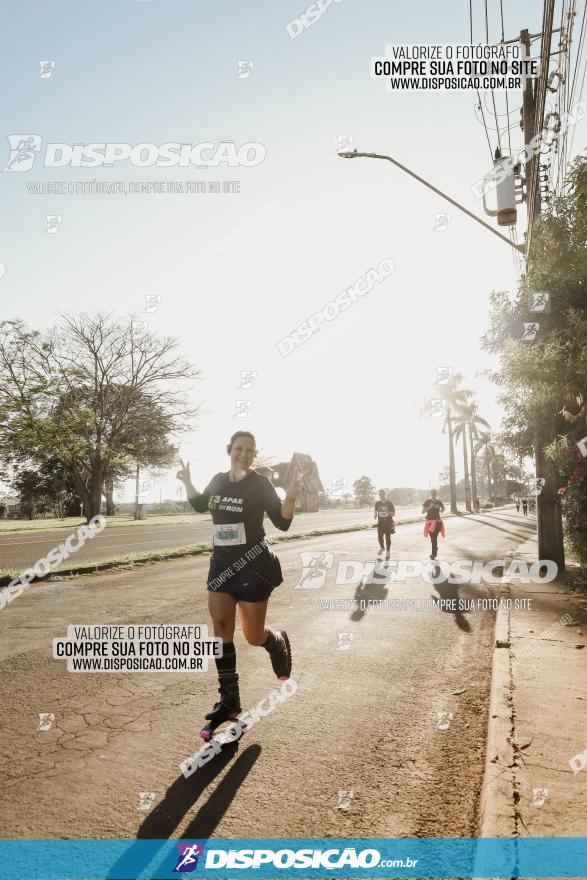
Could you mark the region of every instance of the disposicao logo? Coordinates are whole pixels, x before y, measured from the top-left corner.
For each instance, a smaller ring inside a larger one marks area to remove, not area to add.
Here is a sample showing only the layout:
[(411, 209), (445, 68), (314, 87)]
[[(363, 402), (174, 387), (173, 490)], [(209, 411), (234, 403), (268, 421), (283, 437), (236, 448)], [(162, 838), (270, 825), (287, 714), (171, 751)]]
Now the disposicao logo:
[[(55, 143), (46, 144), (42, 163), (44, 167), (70, 167), (81, 168), (110, 167), (119, 162), (128, 161), (135, 167), (219, 167), (222, 163), (231, 167), (244, 166), (249, 167), (258, 165), (266, 159), (267, 149), (262, 143), (248, 142), (238, 146), (234, 141), (216, 143), (208, 142), (194, 144), (184, 143), (166, 143), (161, 145), (149, 143), (136, 144), (108, 143), (77, 144)], [(2, 171), (21, 172), (31, 170), (42, 147), (42, 137), (37, 134), (10, 134), (8, 138), (10, 149), (10, 156)]]
[(174, 873), (183, 873), (194, 872), (198, 865), (198, 861), (204, 852), (204, 845), (197, 843), (177, 843), (178, 855), (178, 861), (174, 869)]

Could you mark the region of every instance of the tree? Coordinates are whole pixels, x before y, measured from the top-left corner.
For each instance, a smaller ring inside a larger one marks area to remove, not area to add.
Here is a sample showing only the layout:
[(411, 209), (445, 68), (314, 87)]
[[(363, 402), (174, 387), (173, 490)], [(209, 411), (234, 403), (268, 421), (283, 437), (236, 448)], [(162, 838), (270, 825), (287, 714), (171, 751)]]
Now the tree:
[[(506, 496), (505, 484), (506, 468), (506, 459), (503, 453), (496, 451), (493, 456), (491, 464), (492, 474), (496, 491), (496, 496), (494, 496), (494, 503), (496, 503), (496, 497), (499, 495)], [(499, 484), (502, 481), (501, 492), (499, 492)]]
[(375, 487), (369, 477), (363, 476), (355, 481), (353, 485), (355, 500), (358, 507), (365, 507), (374, 504), (375, 496)]
[(546, 450), (546, 454), (556, 465), (563, 481), (560, 492), (567, 531), (568, 542), (575, 556), (584, 568), (587, 568), (587, 513), (585, 501), (587, 497), (587, 469), (585, 465), (585, 458), (577, 444), (571, 444), (567, 435), (558, 436)]
[(443, 466), (440, 470), (438, 474), (439, 484), (439, 488), (442, 492), (442, 489), (448, 487), (450, 484), (450, 470), (448, 466)]
[[(569, 449), (587, 435), (586, 387), (587, 379), (587, 157), (581, 155), (574, 162), (561, 195), (553, 199), (546, 213), (535, 221), (528, 273), (513, 299), (507, 292), (493, 293), (491, 299), (490, 328), (483, 340), (484, 347), (500, 356), (499, 370), (490, 376), (501, 389), (500, 401), (506, 409), (500, 441), (520, 458), (535, 454), (546, 482), (542, 491), (541, 506), (551, 511), (557, 508), (567, 474), (563, 465), (563, 437)], [(587, 494), (581, 495), (583, 482), (577, 478), (573, 492), (578, 492), (571, 516), (565, 512), (567, 538), (572, 541), (571, 533), (577, 521), (587, 520)], [(544, 309), (536, 314), (536, 292), (548, 292), (550, 310)], [(536, 337), (530, 341), (523, 339), (523, 325), (530, 321), (539, 325)], [(579, 469), (587, 468), (587, 457), (580, 456)], [(556, 531), (556, 515), (549, 520)]]
[(137, 332), (132, 321), (117, 321), (109, 313), (91, 315), (61, 315), (61, 324), (45, 333), (30, 330), (20, 321), (1, 322), (0, 327), (0, 455), (5, 462), (40, 466), (53, 457), (73, 482), (87, 520), (99, 513), (105, 480), (128, 474), (130, 462), (168, 464), (176, 450), (169, 438), (171, 432), (185, 431), (198, 411), (186, 401), (187, 384), (199, 374), (178, 352), (179, 341), (171, 337), (159, 338), (149, 332)]
[[(467, 471), (466, 444), (466, 432), (468, 428), (469, 434), (471, 489), (473, 499), (477, 497), (477, 487), (475, 453), (475, 444), (479, 438), (479, 428), (490, 428), (487, 421), (478, 415), (478, 408), (476, 404), (472, 402), (470, 404), (458, 407), (458, 420), (455, 427), (455, 440), (462, 434), (464, 455), (465, 457), (465, 492), (467, 493), (468, 476)], [(469, 496), (467, 507), (471, 511), (470, 500)]]
[(476, 456), (482, 450), (484, 454), (484, 465), (486, 469), (487, 481), (487, 496), (489, 500), (491, 497), (491, 473), (492, 461), (496, 453), (492, 441), (491, 434), (488, 432), (481, 432), (479, 436), (479, 440), (475, 448), (474, 453)]
[[(456, 477), (453, 420), (460, 407), (466, 405), (473, 394), (471, 390), (459, 388), (464, 376), (459, 373), (454, 373), (447, 383), (434, 385), (434, 392), (437, 398), (444, 401), (445, 409), (445, 415), (443, 427), (443, 434), (446, 430), (448, 436), (449, 456), (449, 468), (450, 500), (451, 512), (458, 513), (456, 491)], [(423, 409), (423, 414), (429, 414), (432, 410), (432, 404), (430, 400)]]
[(12, 487), (17, 494), (19, 501), (21, 511), (27, 519), (35, 519), (38, 512), (43, 512), (49, 509), (50, 501), (46, 494), (45, 490), (44, 481), (39, 476), (38, 472), (29, 468), (22, 468), (11, 482)]
[(52, 509), (54, 514), (58, 518), (80, 515), (80, 502), (71, 479), (64, 471), (57, 459), (47, 459), (39, 468), (23, 466), (18, 467), (5, 477), (6, 481), (13, 491), (18, 495), (22, 511), (27, 519), (35, 519), (37, 512), (44, 512)]
[(455, 424), (454, 433), (455, 443), (462, 439), (463, 454), (465, 505), (467, 511), (472, 512), (470, 479), (468, 461), (467, 440), (466, 433), (467, 421), (459, 421)]

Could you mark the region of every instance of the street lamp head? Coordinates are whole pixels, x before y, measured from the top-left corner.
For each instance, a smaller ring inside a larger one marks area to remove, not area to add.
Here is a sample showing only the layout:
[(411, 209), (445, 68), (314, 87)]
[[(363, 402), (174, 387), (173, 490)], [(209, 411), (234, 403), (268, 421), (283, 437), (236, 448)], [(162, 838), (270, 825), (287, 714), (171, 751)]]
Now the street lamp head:
[(343, 158), (353, 158), (357, 156), (358, 154), (356, 149), (355, 149), (351, 151), (342, 151), (337, 153), (337, 155)]

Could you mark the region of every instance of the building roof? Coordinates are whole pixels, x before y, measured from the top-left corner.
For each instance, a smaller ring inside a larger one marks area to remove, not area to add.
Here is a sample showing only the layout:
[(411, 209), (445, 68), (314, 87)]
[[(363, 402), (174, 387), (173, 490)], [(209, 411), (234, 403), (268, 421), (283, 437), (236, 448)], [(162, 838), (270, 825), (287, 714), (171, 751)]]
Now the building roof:
[(317, 493), (325, 491), (319, 475), (317, 465), (309, 454), (294, 452), (290, 463), (285, 475), (285, 480), (288, 484), (293, 478), (295, 470), (301, 473), (305, 471), (308, 473), (305, 483), (307, 491)]
[(265, 474), (275, 485), (287, 488), (293, 477), (295, 469), (300, 473), (307, 471), (308, 475), (305, 482), (306, 491), (313, 493), (317, 493), (325, 491), (319, 475), (317, 465), (310, 455), (301, 453), (294, 452), (291, 461), (287, 462), (280, 462), (273, 465), (254, 468), (259, 472)]

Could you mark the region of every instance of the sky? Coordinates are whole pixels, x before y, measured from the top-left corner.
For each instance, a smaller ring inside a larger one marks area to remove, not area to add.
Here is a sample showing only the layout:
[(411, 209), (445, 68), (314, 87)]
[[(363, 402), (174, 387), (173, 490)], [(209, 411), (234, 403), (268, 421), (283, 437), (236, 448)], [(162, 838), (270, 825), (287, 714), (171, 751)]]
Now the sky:
[[(516, 291), (517, 273), (512, 249), (393, 165), (368, 159), (343, 160), (335, 153), (343, 137), (359, 150), (389, 154), (479, 215), (484, 214), (470, 187), (491, 168), (491, 155), (475, 109), (475, 92), (390, 92), (370, 75), (370, 61), (392, 43), (444, 44), (469, 42), (469, 3), (416, 0), (402, 5), (376, 0), (338, 0), (292, 40), (286, 27), (310, 6), (305, 0), (257, 0), (248, 4), (179, 0), (23, 3), (7, 9), (0, 34), (3, 91), (0, 163), (9, 161), (9, 135), (37, 134), (45, 143), (258, 143), (266, 150), (265, 160), (254, 166), (194, 168), (135, 167), (126, 160), (108, 168), (44, 168), (38, 156), (32, 170), (0, 173), (5, 222), (0, 245), (0, 317), (19, 318), (40, 331), (55, 325), (59, 313), (104, 310), (120, 320), (144, 310), (146, 297), (161, 297), (157, 309), (142, 316), (154, 333), (179, 337), (184, 355), (202, 372), (191, 399), (202, 406), (196, 430), (182, 438), (181, 456), (191, 462), (195, 486), (202, 489), (215, 472), (227, 469), (226, 440), (238, 428), (254, 431), (261, 454), (288, 461), (295, 450), (313, 456), (324, 484), (368, 475), (377, 485), (433, 487), (448, 456), (441, 420), (421, 417), (440, 366), (463, 373), (466, 386), (475, 390), (480, 413), (498, 431), (500, 415), (494, 386), (478, 373), (496, 366), (478, 341), (488, 327), (488, 296), (492, 289)], [(238, 181), (239, 192), (36, 194), (26, 189), (34, 181), (96, 182), (215, 181)], [(276, 344), (384, 259), (395, 271), (285, 358)], [(532, 0), (503, 0), (506, 39), (541, 29), (542, 5)], [(145, 501), (177, 496), (173, 474), (156, 481)], [(509, 92), (512, 146), (520, 147), (519, 92)], [(489, 2), (489, 40), (501, 38), (498, 1)], [(482, 3), (473, 3), (474, 40), (483, 43)], [(56, 234), (46, 234), (46, 216), (62, 217)], [(257, 373), (251, 388), (240, 390), (241, 372)], [(38, 78), (42, 60), (55, 62), (50, 76)], [(517, 236), (522, 241), (526, 219), (523, 207), (518, 213)], [(247, 417), (236, 417), (237, 400), (249, 400)], [(579, 123), (574, 152), (584, 144), (585, 122)], [(505, 112), (504, 92), (496, 93), (498, 113)], [(133, 496), (130, 482), (118, 498)]]

